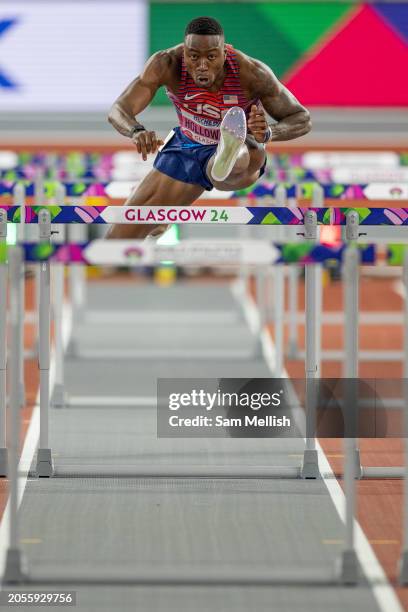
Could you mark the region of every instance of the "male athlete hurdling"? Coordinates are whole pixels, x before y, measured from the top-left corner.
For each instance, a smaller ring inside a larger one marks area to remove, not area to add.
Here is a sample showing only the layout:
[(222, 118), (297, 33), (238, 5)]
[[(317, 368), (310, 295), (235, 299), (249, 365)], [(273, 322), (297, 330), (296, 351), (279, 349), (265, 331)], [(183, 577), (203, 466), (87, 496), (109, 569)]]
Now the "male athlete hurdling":
[[(147, 154), (158, 152), (152, 169), (125, 203), (134, 206), (174, 205), (183, 206), (191, 204), (206, 190), (216, 189), (229, 191), (245, 188), (254, 183), (264, 172), (266, 162), (265, 143), (288, 140), (307, 134), (311, 128), (309, 113), (279, 81), (269, 67), (226, 44), (222, 27), (214, 18), (200, 17), (190, 21), (185, 30), (184, 43), (154, 54), (148, 61), (141, 75), (132, 82), (114, 104), (109, 115), (109, 122), (124, 136), (131, 138), (143, 159), (147, 160)], [(175, 128), (163, 142), (156, 135), (138, 122), (136, 116), (147, 107), (161, 86), (165, 87), (168, 96), (176, 108), (180, 126)], [(149, 235), (160, 235), (167, 227), (158, 225), (116, 225), (111, 228), (107, 238), (141, 239)], [(268, 126), (266, 112), (277, 122)]]

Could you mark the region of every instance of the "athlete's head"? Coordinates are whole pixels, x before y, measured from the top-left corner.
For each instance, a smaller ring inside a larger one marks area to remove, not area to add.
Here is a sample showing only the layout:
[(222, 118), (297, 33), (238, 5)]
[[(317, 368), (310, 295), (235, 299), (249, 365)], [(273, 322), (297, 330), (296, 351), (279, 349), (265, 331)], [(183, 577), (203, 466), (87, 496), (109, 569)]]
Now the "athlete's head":
[(198, 17), (190, 22), (186, 27), (184, 41), (184, 59), (187, 70), (198, 87), (205, 88), (210, 88), (214, 83), (217, 77), (222, 74), (226, 54), (223, 28), (218, 21), (210, 17)]

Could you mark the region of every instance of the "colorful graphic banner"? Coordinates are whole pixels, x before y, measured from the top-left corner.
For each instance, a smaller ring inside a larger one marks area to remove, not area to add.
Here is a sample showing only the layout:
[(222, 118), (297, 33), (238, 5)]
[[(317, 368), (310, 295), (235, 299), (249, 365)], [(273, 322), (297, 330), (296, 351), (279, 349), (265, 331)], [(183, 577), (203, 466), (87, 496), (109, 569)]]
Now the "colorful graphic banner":
[[(304, 225), (306, 212), (315, 211), (318, 225), (346, 225), (348, 213), (352, 211), (357, 213), (360, 225), (382, 226), (403, 226), (408, 225), (408, 208), (351, 208), (277, 207), (250, 207), (220, 206), (215, 208), (194, 206), (188, 207), (106, 206), (23, 206), (25, 223), (38, 223), (38, 215), (43, 210), (49, 210), (52, 223), (111, 224), (192, 224), (285, 225), (300, 226)], [(1, 206), (0, 209), (7, 211), (7, 220), (12, 223), (20, 223), (22, 208), (17, 206)]]

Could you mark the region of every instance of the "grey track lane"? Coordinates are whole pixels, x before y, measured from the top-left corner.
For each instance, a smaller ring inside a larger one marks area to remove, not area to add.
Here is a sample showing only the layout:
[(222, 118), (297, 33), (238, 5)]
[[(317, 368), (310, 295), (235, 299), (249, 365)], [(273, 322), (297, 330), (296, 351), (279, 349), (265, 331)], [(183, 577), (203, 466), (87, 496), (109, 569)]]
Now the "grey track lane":
[[(32, 572), (54, 578), (68, 573), (129, 572), (141, 566), (216, 565), (240, 568), (249, 564), (277, 569), (307, 567), (330, 568), (340, 551), (344, 530), (323, 482), (286, 480), (228, 479), (137, 479), (113, 478), (60, 478), (28, 481), (21, 509), (21, 537), (27, 540), (38, 539), (38, 544), (23, 544)], [(50, 435), (57, 465), (104, 464), (142, 463), (251, 464), (295, 465), (300, 462), (303, 443), (297, 440), (239, 439), (156, 439), (155, 409), (144, 407), (112, 407), (101, 408), (77, 407), (51, 411)], [(245, 611), (319, 612), (352, 610), (375, 611), (378, 607), (370, 589), (364, 584), (356, 588), (314, 587), (184, 587), (72, 586), (78, 593), (78, 611), (110, 610), (133, 611), (137, 609), (150, 612), (195, 610), (200, 612)], [(178, 376), (269, 376), (269, 372), (262, 360), (237, 364), (205, 360), (200, 362), (162, 361), (103, 364), (84, 360), (67, 364), (68, 391), (73, 394), (108, 395), (154, 394), (157, 375)]]
[(192, 309), (211, 311), (222, 309), (231, 312), (231, 316), (236, 315), (237, 305), (230, 291), (226, 290), (225, 285), (217, 285), (206, 283), (194, 286), (194, 290), (181, 282), (173, 286), (162, 288), (148, 284), (135, 284), (129, 283), (121, 285), (115, 283), (111, 285), (104, 283), (92, 283), (89, 287), (87, 293), (87, 304), (90, 311), (107, 310), (112, 311), (116, 310), (127, 311), (144, 310), (164, 312)]

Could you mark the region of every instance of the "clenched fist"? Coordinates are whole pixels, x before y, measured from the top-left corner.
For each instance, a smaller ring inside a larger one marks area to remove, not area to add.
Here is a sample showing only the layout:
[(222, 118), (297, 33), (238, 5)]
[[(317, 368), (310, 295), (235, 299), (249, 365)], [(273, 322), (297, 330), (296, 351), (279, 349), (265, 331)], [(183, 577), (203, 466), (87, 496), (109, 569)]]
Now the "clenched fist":
[(155, 131), (149, 131), (145, 130), (145, 131), (136, 132), (133, 136), (132, 141), (135, 145), (137, 149), (138, 153), (142, 155), (143, 160), (147, 161), (147, 154), (151, 153), (155, 153), (160, 146), (164, 144), (162, 140), (157, 137)]
[(248, 128), (255, 138), (256, 142), (264, 143), (267, 135), (270, 134), (270, 130), (268, 126), (266, 115), (263, 109), (258, 108), (255, 104), (251, 106), (250, 113), (247, 124)]

